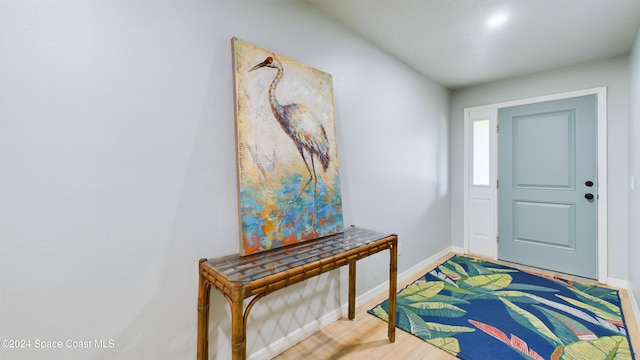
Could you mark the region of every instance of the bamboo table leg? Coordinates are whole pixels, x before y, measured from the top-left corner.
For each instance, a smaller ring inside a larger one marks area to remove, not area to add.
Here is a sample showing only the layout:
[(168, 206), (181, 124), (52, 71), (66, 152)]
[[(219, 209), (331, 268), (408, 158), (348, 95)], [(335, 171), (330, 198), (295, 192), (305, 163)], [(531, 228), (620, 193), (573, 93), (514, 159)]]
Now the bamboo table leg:
[(230, 303), (231, 307), (232, 339), (231, 337), (232, 355), (232, 360), (246, 360), (246, 316), (249, 314), (244, 315), (244, 306), (243, 299), (240, 293), (241, 289), (235, 286), (232, 290), (232, 294)]
[(391, 343), (395, 342), (396, 314), (396, 299), (397, 277), (397, 256), (398, 252), (397, 245), (397, 237), (393, 242), (390, 248), (390, 270), (389, 291), (388, 314), (389, 319), (388, 324), (388, 337)]
[(356, 263), (357, 262), (353, 261), (349, 263), (349, 286), (348, 309), (348, 319), (352, 321), (355, 317), (355, 313), (356, 279)]
[[(204, 360), (208, 359), (208, 335), (209, 313), (210, 295), (211, 285), (207, 279), (202, 274), (199, 268), (199, 284), (198, 297), (197, 342), (197, 360)], [(200, 259), (200, 265), (207, 259)]]

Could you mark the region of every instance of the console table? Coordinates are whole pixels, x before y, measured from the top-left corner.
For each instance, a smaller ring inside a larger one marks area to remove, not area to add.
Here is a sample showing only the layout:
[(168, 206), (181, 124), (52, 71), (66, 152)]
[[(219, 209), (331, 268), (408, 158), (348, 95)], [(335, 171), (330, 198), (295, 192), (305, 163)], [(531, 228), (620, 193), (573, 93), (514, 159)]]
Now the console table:
[[(229, 302), (231, 309), (232, 337), (232, 360), (246, 360), (246, 329), (249, 312), (256, 302), (267, 294), (348, 264), (349, 274), (348, 319), (353, 320), (355, 316), (355, 293), (356, 261), (386, 249), (390, 249), (389, 286), (389, 310), (388, 337), (391, 343), (395, 341), (397, 269), (397, 235), (381, 233), (351, 226), (342, 233), (285, 247), (243, 257), (237, 254), (213, 259), (201, 259), (199, 263), (198, 317), (197, 334), (197, 360), (208, 360), (208, 333), (210, 292), (212, 287), (222, 293)], [(252, 298), (245, 308), (244, 299)]]

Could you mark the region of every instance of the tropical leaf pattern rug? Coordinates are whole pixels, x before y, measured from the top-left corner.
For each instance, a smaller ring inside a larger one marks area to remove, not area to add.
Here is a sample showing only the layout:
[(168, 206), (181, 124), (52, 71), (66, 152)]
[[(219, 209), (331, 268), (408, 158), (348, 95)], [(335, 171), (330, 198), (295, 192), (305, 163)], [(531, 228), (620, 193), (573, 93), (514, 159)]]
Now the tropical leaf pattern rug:
[[(477, 360), (494, 359), (580, 359), (588, 360), (611, 359), (635, 359), (627, 332), (618, 291), (517, 269), (486, 261), (463, 256), (454, 256), (399, 292), (397, 298), (397, 327), (414, 335), (462, 359)], [(388, 322), (388, 299), (367, 312)]]

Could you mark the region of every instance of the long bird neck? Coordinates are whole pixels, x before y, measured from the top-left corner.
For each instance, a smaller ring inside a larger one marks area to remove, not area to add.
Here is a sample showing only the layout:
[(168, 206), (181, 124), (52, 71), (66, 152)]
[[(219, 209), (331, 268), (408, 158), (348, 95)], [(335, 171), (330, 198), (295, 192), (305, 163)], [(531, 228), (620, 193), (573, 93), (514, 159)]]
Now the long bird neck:
[(270, 86), (268, 94), (269, 96), (269, 100), (272, 111), (279, 122), (283, 122), (284, 118), (282, 106), (279, 103), (276, 98), (276, 88), (283, 76), (283, 70), (281, 66), (277, 67), (277, 73)]

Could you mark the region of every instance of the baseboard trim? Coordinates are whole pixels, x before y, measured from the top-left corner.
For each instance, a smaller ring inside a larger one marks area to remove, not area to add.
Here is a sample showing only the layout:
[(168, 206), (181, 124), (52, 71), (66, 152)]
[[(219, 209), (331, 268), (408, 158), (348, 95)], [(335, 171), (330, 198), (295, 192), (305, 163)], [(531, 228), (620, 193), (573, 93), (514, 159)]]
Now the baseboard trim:
[[(621, 289), (624, 289), (627, 293), (633, 312), (633, 314), (636, 320), (636, 323), (640, 324), (640, 308), (628, 281), (619, 279), (611, 278), (607, 278), (607, 285)], [(637, 330), (640, 331), (640, 329)]]
[(632, 306), (636, 321), (636, 323), (640, 324), (640, 310), (637, 299), (635, 297), (633, 292), (630, 287), (627, 287), (626, 290)]
[(626, 290), (630, 289), (629, 288), (629, 283), (625, 280), (618, 279), (614, 278), (608, 278), (607, 281), (606, 285), (612, 286), (613, 287), (622, 288)]
[(249, 360), (269, 360), (276, 356), (303, 340), (343, 317), (344, 311), (340, 308), (326, 314), (321, 318), (308, 324), (297, 330), (261, 349), (247, 356)]
[[(248, 360), (269, 360), (310, 336), (343, 317), (348, 312), (348, 304), (344, 304), (339, 308), (329, 312), (319, 319), (305, 325), (301, 328), (292, 332), (286, 336), (255, 352), (248, 355)], [(404, 271), (398, 275), (398, 283), (411, 279), (417, 272), (433, 263), (440, 258), (451, 252), (462, 253), (461, 248), (448, 247)], [(365, 303), (382, 294), (388, 291), (388, 281), (387, 281), (356, 297), (356, 304), (361, 303)]]
[[(443, 256), (452, 251), (451, 248), (447, 248), (422, 261), (399, 274), (398, 275), (398, 282), (400, 283), (415, 275), (417, 272), (431, 264)], [(356, 298), (356, 303), (364, 303), (369, 301), (383, 293), (388, 292), (388, 281), (386, 281), (362, 294)], [(344, 313), (346, 313), (348, 309), (348, 304), (343, 304), (342, 308)]]
[(458, 254), (464, 254), (466, 253), (464, 248), (462, 247), (451, 246), (450, 251), (455, 253)]

